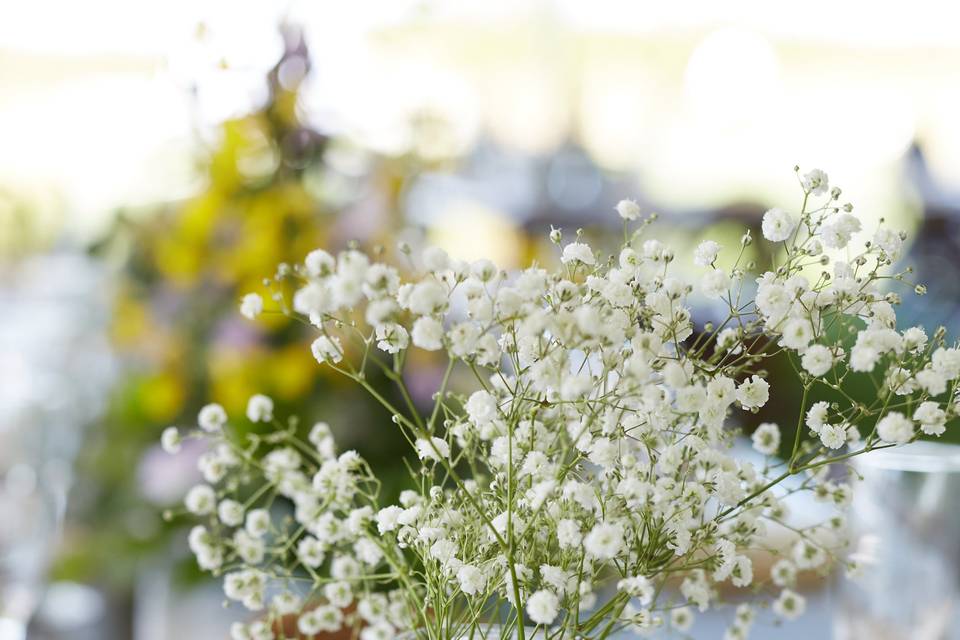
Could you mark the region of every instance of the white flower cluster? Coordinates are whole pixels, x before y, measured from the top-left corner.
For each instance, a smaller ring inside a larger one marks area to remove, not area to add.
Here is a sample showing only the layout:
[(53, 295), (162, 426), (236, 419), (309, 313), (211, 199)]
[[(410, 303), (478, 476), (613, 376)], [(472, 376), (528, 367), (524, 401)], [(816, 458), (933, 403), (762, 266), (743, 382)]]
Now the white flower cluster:
[[(509, 606), (502, 633), (525, 638), (524, 622), (600, 639), (623, 628), (645, 631), (663, 625), (686, 632), (696, 614), (719, 602), (720, 584), (743, 590), (766, 582), (778, 589), (771, 610), (788, 620), (802, 613), (805, 600), (792, 590), (800, 571), (823, 571), (842, 555), (847, 543), (842, 516), (797, 530), (793, 548), (768, 575), (755, 575), (752, 553), (766, 545), (765, 529), (787, 517), (786, 496), (801, 490), (843, 507), (852, 489), (828, 469), (854, 455), (941, 432), (958, 410), (953, 398), (960, 376), (960, 350), (945, 347), (941, 330), (929, 341), (923, 329), (896, 330), (894, 308), (900, 298), (882, 287), (904, 276), (890, 271), (904, 238), (882, 228), (859, 251), (850, 244), (862, 226), (821, 171), (801, 177), (805, 203), (796, 214), (773, 208), (763, 217), (763, 235), (775, 244), (776, 265), (752, 277), (743, 261), (752, 238), (746, 233), (730, 269), (717, 267), (724, 248), (710, 240), (695, 249), (693, 263), (705, 272), (696, 285), (673, 273), (674, 251), (636, 231), (610, 261), (578, 238), (563, 247), (557, 270), (533, 267), (509, 276), (487, 261), (464, 263), (433, 247), (418, 257), (422, 270), (408, 276), (353, 249), (335, 256), (318, 249), (288, 275), (300, 281), (291, 306), (318, 329), (312, 351), (318, 362), (357, 382), (390, 411), (421, 466), (396, 504), (382, 504), (375, 476), (356, 452), (336, 453), (329, 426), (318, 422), (303, 441), (295, 424), (277, 423), (269, 397), (251, 397), (247, 419), (274, 427), (240, 440), (217, 405), (203, 408), (195, 434), (213, 442), (201, 465), (207, 483), (190, 490), (186, 509), (207, 521), (190, 532), (190, 545), (203, 568), (223, 574), (227, 597), (265, 614), (267, 622), (295, 614), (302, 634), (351, 627), (365, 640), (387, 640), (407, 629), (437, 640), (465, 635)], [(768, 460), (761, 467), (731, 454), (738, 416), (761, 409), (778, 392), (766, 381), (764, 362), (777, 354), (792, 363), (803, 398), (796, 433), (782, 439), (779, 425), (764, 422), (752, 435), (753, 445)], [(416, 407), (405, 385), (404, 368), (411, 349), (443, 353), (448, 366), (431, 408)], [(727, 319), (695, 328), (688, 300), (696, 291), (727, 304)], [(367, 371), (375, 369), (400, 386), (399, 407), (369, 384)], [(730, 636), (746, 638), (755, 613), (749, 605), (740, 606)], [(235, 627), (234, 638), (270, 638), (272, 625), (261, 622)], [(476, 386), (464, 396), (450, 388), (454, 369)], [(626, 224), (640, 217), (639, 206), (626, 200), (616, 208)], [(176, 451), (182, 436), (175, 428), (163, 435), (165, 449)], [(800, 487), (778, 492), (779, 483), (799, 474)], [(254, 317), (262, 306), (245, 297), (242, 311)], [(858, 397), (854, 383), (873, 386), (868, 396)], [(841, 261), (826, 250), (846, 251)]]

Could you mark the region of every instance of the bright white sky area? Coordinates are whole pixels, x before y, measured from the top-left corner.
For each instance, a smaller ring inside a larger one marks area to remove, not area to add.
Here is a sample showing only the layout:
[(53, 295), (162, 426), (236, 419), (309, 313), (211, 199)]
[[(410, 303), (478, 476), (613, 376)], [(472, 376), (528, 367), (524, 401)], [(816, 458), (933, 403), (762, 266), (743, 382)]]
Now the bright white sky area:
[(239, 2), (220, 0), (34, 0), (0, 3), (0, 200), (11, 196), (75, 234), (92, 234), (122, 205), (136, 206), (184, 197), (199, 187), (190, 158), (217, 121), (252, 109), (264, 96), (263, 76), (282, 51), (277, 25), (283, 20), (303, 26), (316, 68), (300, 105), (306, 119), (385, 153), (403, 152), (410, 143), (411, 116), (425, 108), (449, 121), (449, 133), (434, 152), (453, 157), (467, 154), (482, 135), (518, 152), (548, 154), (567, 140), (577, 140), (603, 168), (636, 174), (657, 200), (681, 207), (709, 206), (744, 195), (762, 200), (794, 195), (793, 164), (824, 167), (859, 205), (887, 214), (904, 151), (919, 138), (936, 176), (947, 184), (960, 185), (960, 10), (953, 3), (930, 0), (896, 3), (810, 1), (799, 4), (701, 1), (672, 3), (623, 0), (523, 0), (442, 2), (396, 0)]

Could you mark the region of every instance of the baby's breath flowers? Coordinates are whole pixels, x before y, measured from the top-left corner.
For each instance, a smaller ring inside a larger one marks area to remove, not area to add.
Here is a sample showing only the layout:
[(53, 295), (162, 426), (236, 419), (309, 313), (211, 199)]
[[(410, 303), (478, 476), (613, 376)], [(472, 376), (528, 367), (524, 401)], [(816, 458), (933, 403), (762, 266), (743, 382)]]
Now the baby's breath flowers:
[(170, 454), (177, 454), (181, 450), (182, 442), (181, 436), (178, 428), (174, 426), (170, 426), (165, 429), (161, 436), (161, 445), (164, 451)]
[(243, 316), (252, 320), (259, 316), (262, 312), (264, 307), (264, 302), (261, 296), (255, 293), (249, 293), (244, 296), (240, 305), (240, 311)]
[[(315, 327), (314, 358), (368, 391), (410, 443), (413, 484), (393, 503), (384, 503), (377, 478), (356, 451), (338, 452), (329, 425), (319, 421), (302, 440), (297, 420), (279, 421), (268, 396), (254, 395), (245, 414), (254, 427), (234, 429), (220, 405), (203, 407), (196, 431), (166, 430), (162, 445), (173, 454), (184, 437), (203, 437), (211, 446), (198, 462), (205, 481), (186, 494), (186, 509), (201, 520), (188, 537), (201, 567), (222, 576), (226, 597), (262, 614), (257, 622), (234, 625), (233, 639), (271, 638), (281, 616), (294, 615), (303, 635), (349, 628), (363, 640), (388, 640), (403, 632), (434, 640), (472, 637), (497, 622), (498, 635), (523, 639), (546, 628), (551, 638), (604, 638), (625, 628), (643, 633), (663, 625), (684, 634), (699, 613), (719, 604), (721, 583), (763, 600), (779, 618), (792, 619), (804, 612), (804, 598), (793, 590), (799, 571), (823, 571), (843, 559), (849, 543), (841, 515), (799, 528), (786, 521), (789, 496), (804, 491), (841, 509), (851, 498), (846, 476), (829, 468), (860, 454), (943, 432), (957, 411), (960, 350), (945, 344), (943, 331), (896, 328), (897, 283), (909, 274), (893, 270), (904, 236), (883, 227), (854, 243), (863, 226), (820, 170), (799, 177), (804, 199), (797, 211), (770, 209), (762, 220), (763, 237), (774, 244), (774, 268), (752, 275), (744, 251), (754, 240), (748, 231), (728, 256), (717, 242), (702, 241), (691, 258), (697, 274), (685, 279), (671, 247), (641, 235), (648, 227), (635, 202), (623, 201), (616, 208), (626, 227), (625, 244), (611, 257), (552, 228), (549, 238), (561, 248), (556, 270), (534, 267), (509, 275), (486, 260), (466, 264), (433, 247), (418, 255), (403, 246), (405, 273), (351, 248), (335, 256), (318, 248), (301, 265), (278, 270), (278, 277), (296, 283), (291, 301), (276, 293), (270, 298)], [(765, 362), (776, 354), (790, 362), (802, 397), (792, 432), (766, 421), (751, 438), (760, 459), (736, 456), (731, 449), (741, 417), (784, 397), (767, 380)], [(437, 353), (447, 365), (430, 407), (417, 406), (406, 384), (408, 355), (417, 350)], [(755, 572), (752, 554), (768, 545), (765, 528), (781, 523), (796, 536), (768, 573)], [(720, 301), (727, 314), (698, 328), (691, 317), (690, 298), (699, 294)], [(757, 613), (753, 605), (739, 605), (727, 636), (745, 639)], [(398, 395), (386, 397), (367, 381), (373, 371), (397, 384)], [(250, 318), (262, 313), (262, 299), (247, 296), (240, 308)], [(453, 369), (475, 385), (462, 394), (451, 387)], [(868, 398), (855, 398), (855, 385), (874, 385)]]
[(640, 206), (635, 201), (626, 199), (621, 201), (617, 204), (616, 209), (620, 217), (626, 221), (634, 221), (640, 218), (641, 212)]
[(793, 232), (796, 227), (796, 223), (790, 214), (779, 208), (774, 208), (767, 211), (764, 215), (762, 221), (762, 231), (765, 238), (772, 242), (779, 242), (786, 241)]

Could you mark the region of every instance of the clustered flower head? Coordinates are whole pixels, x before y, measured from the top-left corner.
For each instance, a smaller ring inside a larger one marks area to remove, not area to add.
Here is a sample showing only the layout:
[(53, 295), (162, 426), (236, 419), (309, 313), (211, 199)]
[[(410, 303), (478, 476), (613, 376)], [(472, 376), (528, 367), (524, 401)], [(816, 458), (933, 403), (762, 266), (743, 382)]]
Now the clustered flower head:
[[(942, 432), (955, 413), (960, 351), (917, 327), (898, 331), (894, 309), (901, 299), (887, 286), (905, 278), (892, 270), (904, 238), (882, 227), (853, 246), (863, 227), (820, 170), (802, 176), (803, 205), (799, 211), (769, 210), (762, 220), (763, 236), (774, 245), (775, 265), (763, 274), (750, 274), (745, 251), (752, 241), (749, 232), (734, 251), (707, 240), (692, 255), (693, 278), (668, 247), (636, 230), (610, 258), (579, 239), (564, 245), (555, 270), (535, 266), (510, 275), (484, 260), (466, 264), (433, 247), (411, 260), (419, 268), (407, 273), (350, 248), (335, 256), (318, 248), (297, 268), (283, 267), (278, 275), (298, 283), (288, 313), (300, 315), (317, 329), (312, 351), (318, 363), (356, 382), (388, 410), (410, 445), (414, 480), (395, 503), (385, 503), (371, 468), (355, 451), (337, 452), (330, 426), (318, 422), (304, 439), (296, 420), (280, 423), (267, 396), (251, 397), (246, 418), (262, 426), (241, 437), (218, 404), (202, 409), (197, 431), (164, 431), (163, 448), (175, 453), (183, 437), (204, 437), (211, 445), (199, 463), (206, 482), (189, 490), (185, 507), (200, 520), (188, 539), (201, 567), (222, 576), (227, 597), (264, 616), (256, 622), (235, 624), (234, 639), (273, 638), (273, 621), (293, 614), (303, 635), (352, 628), (364, 640), (387, 640), (407, 630), (434, 639), (460, 637), (499, 621), (501, 635), (525, 638), (527, 624), (578, 637), (603, 638), (618, 630), (690, 629), (696, 614), (721, 603), (721, 587), (757, 594), (768, 584), (773, 615), (790, 620), (804, 612), (804, 598), (793, 590), (799, 573), (842, 563), (848, 543), (842, 516), (797, 528), (789, 550), (771, 549), (779, 557), (768, 576), (755, 574), (752, 554), (768, 545), (767, 528), (786, 522), (789, 496), (804, 491), (843, 508), (852, 489), (831, 467), (856, 455)], [(732, 454), (740, 420), (777, 397), (763, 366), (774, 355), (790, 361), (803, 396), (795, 434), (785, 439), (778, 424), (765, 422), (751, 435), (756, 459)], [(416, 406), (404, 380), (409, 353), (436, 352), (446, 360), (446, 371), (429, 407)], [(695, 326), (690, 302), (701, 295), (724, 307), (726, 316)], [(756, 614), (753, 605), (738, 606), (728, 635), (745, 639)], [(402, 402), (394, 403), (367, 382), (374, 370), (398, 385)], [(639, 218), (639, 206), (626, 200), (616, 208), (625, 225)], [(851, 380), (875, 385), (870, 398), (851, 398)], [(262, 303), (247, 297), (241, 308), (251, 318), (262, 312)], [(812, 401), (820, 391), (840, 399)]]

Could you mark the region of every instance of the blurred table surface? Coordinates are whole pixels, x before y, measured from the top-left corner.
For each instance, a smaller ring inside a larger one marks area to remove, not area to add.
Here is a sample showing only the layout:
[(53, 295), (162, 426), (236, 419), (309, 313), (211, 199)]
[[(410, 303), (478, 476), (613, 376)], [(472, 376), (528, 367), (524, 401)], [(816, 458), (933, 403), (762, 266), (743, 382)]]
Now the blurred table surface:
[[(223, 596), (217, 588), (198, 588), (184, 594), (169, 596), (154, 601), (157, 607), (136, 617), (132, 638), (120, 631), (115, 615), (108, 614), (94, 624), (70, 628), (53, 628), (40, 622), (31, 628), (27, 640), (206, 640), (227, 639), (230, 623), (243, 615), (236, 609), (222, 608)], [(832, 637), (832, 610), (830, 604), (830, 589), (824, 589), (808, 595), (807, 612), (798, 620), (785, 624), (775, 624), (770, 610), (759, 610), (749, 637), (782, 640), (825, 640)], [(699, 614), (689, 636), (698, 640), (722, 639), (733, 615), (733, 607)], [(646, 637), (660, 639), (675, 638), (679, 635), (659, 632)], [(618, 640), (641, 637), (629, 632), (623, 632), (617, 635)], [(158, 593), (147, 586), (147, 597), (153, 597)]]

